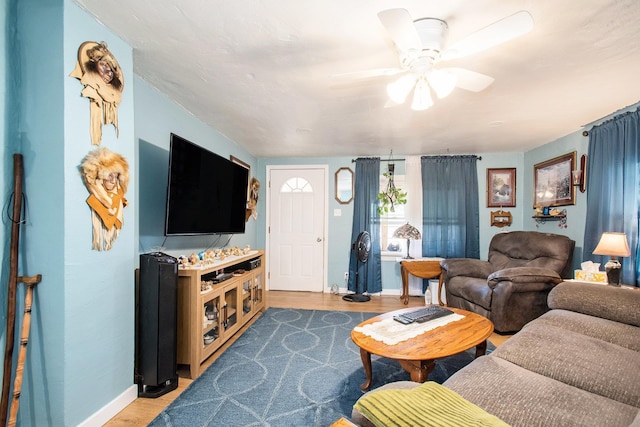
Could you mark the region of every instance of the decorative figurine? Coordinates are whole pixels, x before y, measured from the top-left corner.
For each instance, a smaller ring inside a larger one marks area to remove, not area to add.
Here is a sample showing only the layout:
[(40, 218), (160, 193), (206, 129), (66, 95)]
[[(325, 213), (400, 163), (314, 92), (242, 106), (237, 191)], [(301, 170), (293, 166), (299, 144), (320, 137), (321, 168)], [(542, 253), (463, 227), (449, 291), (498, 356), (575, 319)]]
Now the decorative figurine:
[(190, 255), (189, 259), (190, 263), (194, 266), (196, 266), (199, 264), (200, 260), (200, 259), (196, 253), (194, 253)]

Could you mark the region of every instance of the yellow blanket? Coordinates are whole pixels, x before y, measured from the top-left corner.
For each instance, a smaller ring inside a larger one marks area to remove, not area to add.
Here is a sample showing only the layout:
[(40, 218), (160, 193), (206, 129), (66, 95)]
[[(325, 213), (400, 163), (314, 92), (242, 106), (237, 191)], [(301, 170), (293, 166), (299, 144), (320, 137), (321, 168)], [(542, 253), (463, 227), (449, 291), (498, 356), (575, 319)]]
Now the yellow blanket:
[(428, 427), (448, 426), (452, 427), (471, 426), (492, 426), (509, 427), (506, 423), (465, 399), (458, 394), (435, 382), (427, 382), (417, 387), (409, 390), (399, 389), (387, 389), (371, 392), (359, 399), (354, 407), (378, 427), (408, 427), (413, 426)]

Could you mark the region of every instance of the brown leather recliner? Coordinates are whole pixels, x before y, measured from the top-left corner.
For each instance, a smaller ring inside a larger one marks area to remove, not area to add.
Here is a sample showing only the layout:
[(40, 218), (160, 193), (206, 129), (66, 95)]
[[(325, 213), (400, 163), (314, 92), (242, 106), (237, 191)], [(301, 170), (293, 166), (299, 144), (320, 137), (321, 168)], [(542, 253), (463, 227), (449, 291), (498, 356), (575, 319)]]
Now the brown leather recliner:
[(566, 236), (530, 231), (516, 231), (496, 234), (491, 241), (488, 254), (488, 261), (467, 258), (447, 259), (441, 261), (444, 277), (447, 305), (477, 313), (492, 321), (497, 332), (505, 333), (518, 331), (527, 323), (548, 311), (547, 297), (551, 289), (565, 277), (571, 277), (572, 258), (575, 242)]

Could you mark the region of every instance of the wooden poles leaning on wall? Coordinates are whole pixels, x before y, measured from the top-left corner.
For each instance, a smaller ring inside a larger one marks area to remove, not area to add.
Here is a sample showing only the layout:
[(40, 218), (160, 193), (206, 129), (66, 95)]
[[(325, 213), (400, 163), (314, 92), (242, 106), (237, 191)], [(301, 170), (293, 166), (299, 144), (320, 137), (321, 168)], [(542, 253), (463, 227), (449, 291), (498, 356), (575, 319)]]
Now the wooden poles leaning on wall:
[(17, 279), (27, 285), (24, 303), (24, 308), (20, 346), (13, 392), (13, 398), (10, 410), (8, 426), (13, 427), (16, 425), (18, 412), (24, 366), (26, 358), (27, 347), (30, 331), (31, 315), (31, 311), (33, 295), (33, 289), (41, 280), (41, 274), (31, 277), (20, 277)]
[(17, 283), (18, 275), (19, 235), (21, 220), (22, 196), (23, 164), (22, 154), (14, 154), (13, 159), (13, 164), (14, 168), (13, 173), (14, 182), (13, 195), (13, 205), (11, 221), (10, 262), (10, 267), (8, 283), (7, 314), (5, 341), (4, 367), (3, 372), (2, 395), (0, 403), (0, 426), (6, 426), (9, 400), (9, 393), (12, 375), (12, 367), (15, 330), (16, 298)]
[(42, 277), (40, 274), (30, 277), (18, 276), (19, 236), (20, 225), (24, 223), (22, 219), (23, 193), (23, 160), (21, 154), (14, 154), (14, 169), (13, 173), (14, 187), (12, 195), (13, 205), (11, 220), (10, 267), (8, 285), (6, 339), (3, 372), (2, 395), (0, 402), (0, 426), (7, 426), (7, 417), (9, 402), (9, 393), (12, 374), (13, 355), (15, 335), (16, 300), (17, 286), (19, 282), (25, 283), (27, 286), (24, 303), (24, 310), (19, 355), (14, 386), (9, 426), (16, 425), (24, 366), (30, 329), (31, 317), (31, 310), (34, 286), (40, 282)]

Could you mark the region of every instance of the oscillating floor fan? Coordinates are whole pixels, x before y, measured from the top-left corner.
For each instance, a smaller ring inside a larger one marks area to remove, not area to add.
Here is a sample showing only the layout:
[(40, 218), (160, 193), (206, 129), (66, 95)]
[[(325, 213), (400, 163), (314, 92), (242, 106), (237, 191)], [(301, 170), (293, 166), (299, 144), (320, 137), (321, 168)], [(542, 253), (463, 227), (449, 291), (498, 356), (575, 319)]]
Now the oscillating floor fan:
[[(366, 263), (368, 259), (371, 248), (371, 241), (369, 233), (365, 231), (360, 232), (352, 246), (352, 249), (355, 253), (356, 258), (355, 289), (356, 293), (343, 296), (343, 300), (351, 302), (365, 302), (370, 301), (370, 296), (359, 293), (359, 263)], [(366, 282), (363, 287), (364, 288), (363, 293), (367, 291)]]

